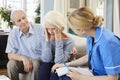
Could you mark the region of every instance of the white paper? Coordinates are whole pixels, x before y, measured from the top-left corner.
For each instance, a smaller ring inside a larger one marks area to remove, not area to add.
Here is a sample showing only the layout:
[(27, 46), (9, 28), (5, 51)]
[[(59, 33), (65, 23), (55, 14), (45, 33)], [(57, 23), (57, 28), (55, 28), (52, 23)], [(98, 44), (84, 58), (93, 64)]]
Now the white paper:
[[(69, 67), (69, 69), (74, 69), (80, 73), (83, 74), (89, 75), (93, 75), (89, 70), (88, 68), (83, 68), (77, 67), (79, 68), (73, 67)], [(68, 74), (69, 70), (65, 67), (61, 67), (61, 68), (56, 69), (56, 71), (58, 75), (58, 76), (62, 76)]]
[(58, 76), (62, 76), (67, 74), (69, 71), (66, 67), (62, 67), (57, 69), (56, 70), (56, 71), (58, 75)]
[(4, 75), (0, 75), (0, 80), (11, 80), (9, 78)]

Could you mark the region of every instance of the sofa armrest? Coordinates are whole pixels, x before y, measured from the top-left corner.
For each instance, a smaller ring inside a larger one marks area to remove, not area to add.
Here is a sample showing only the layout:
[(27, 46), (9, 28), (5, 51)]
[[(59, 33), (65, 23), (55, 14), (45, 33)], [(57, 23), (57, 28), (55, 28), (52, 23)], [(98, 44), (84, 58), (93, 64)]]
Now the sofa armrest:
[(76, 57), (77, 58), (84, 56), (86, 53), (86, 38), (82, 37), (79, 37), (75, 35), (69, 34), (68, 34), (70, 38), (72, 38), (74, 40), (76, 49), (77, 49), (78, 53)]

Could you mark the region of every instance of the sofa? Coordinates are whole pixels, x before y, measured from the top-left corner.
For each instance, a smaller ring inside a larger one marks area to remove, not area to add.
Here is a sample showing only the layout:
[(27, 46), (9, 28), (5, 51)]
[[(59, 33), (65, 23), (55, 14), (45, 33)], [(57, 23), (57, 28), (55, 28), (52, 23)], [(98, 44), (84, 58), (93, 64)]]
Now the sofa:
[[(76, 58), (79, 58), (85, 55), (86, 53), (86, 38), (82, 37), (80, 37), (70, 34), (67, 35), (74, 40), (75, 44), (75, 49), (76, 47), (78, 54), (77, 52)], [(30, 75), (32, 74), (19, 74), (20, 80), (30, 80), (31, 75), (30, 77)]]
[(69, 34), (68, 34), (70, 37), (71, 38), (74, 40), (75, 44), (75, 49), (76, 47), (78, 54), (77, 52), (76, 58), (79, 58), (85, 55), (86, 53), (86, 38), (84, 37), (80, 37), (75, 35)]

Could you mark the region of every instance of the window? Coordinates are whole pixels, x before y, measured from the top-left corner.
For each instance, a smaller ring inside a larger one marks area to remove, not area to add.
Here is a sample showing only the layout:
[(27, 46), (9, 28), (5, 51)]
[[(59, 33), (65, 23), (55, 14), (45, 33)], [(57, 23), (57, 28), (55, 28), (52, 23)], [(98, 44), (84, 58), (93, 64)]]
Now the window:
[(27, 0), (27, 12), (26, 12), (29, 19), (27, 20), (31, 20), (29, 21), (33, 22), (33, 19), (35, 15), (35, 12), (34, 14), (36, 3), (35, 5), (36, 1), (37, 0)]
[[(68, 0), (68, 2), (67, 6), (68, 4), (67, 8), (68, 6), (67, 15), (69, 15), (69, 13), (70, 13), (76, 9), (81, 7), (84, 6), (85, 6), (85, 0)], [(76, 34), (72, 31), (72, 29), (68, 27), (68, 32), (72, 34)]]
[[(0, 7), (2, 7), (6, 8), (10, 11), (18, 9), (22, 9), (25, 10), (29, 21), (32, 22), (36, 22), (33, 20), (37, 17), (36, 16), (38, 17), (39, 15), (39, 21), (40, 19), (40, 13), (38, 16), (38, 14), (35, 10), (39, 8), (37, 7), (41, 7), (37, 5), (40, 5), (40, 0), (0, 0)], [(4, 30), (8, 28), (5, 24), (4, 26), (3, 23), (7, 24), (6, 23), (5, 21), (4, 23), (4, 21), (0, 19), (0, 28)], [(40, 11), (40, 8), (39, 9)]]
[(103, 0), (99, 0), (97, 4), (96, 14), (102, 16), (103, 18), (104, 14), (104, 1)]
[[(83, 6), (87, 6), (92, 8), (94, 5), (95, 9), (94, 9), (96, 13), (96, 15), (102, 16), (103, 18), (104, 14), (104, 0), (94, 0), (97, 2), (93, 3), (95, 2), (91, 0), (92, 1), (88, 0), (75, 0), (77, 1), (72, 0), (68, 0), (68, 11), (67, 15), (69, 15), (69, 13), (78, 8), (82, 7)], [(68, 32), (74, 34), (76, 34), (71, 30), (68, 26)], [(95, 3), (96, 3), (96, 4), (95, 5)]]
[(7, 2), (6, 6), (7, 4), (7, 8), (12, 10), (17, 9), (21, 9), (22, 7), (22, 0), (7, 0), (6, 4)]
[(0, 0), (0, 7), (4, 6), (3, 5), (3, 0)]
[(83, 6), (85, 6), (85, 1), (83, 0), (68, 0), (68, 5), (67, 3), (68, 7), (67, 5), (68, 9), (67, 12), (68, 10), (68, 13), (73, 11), (74, 10)]

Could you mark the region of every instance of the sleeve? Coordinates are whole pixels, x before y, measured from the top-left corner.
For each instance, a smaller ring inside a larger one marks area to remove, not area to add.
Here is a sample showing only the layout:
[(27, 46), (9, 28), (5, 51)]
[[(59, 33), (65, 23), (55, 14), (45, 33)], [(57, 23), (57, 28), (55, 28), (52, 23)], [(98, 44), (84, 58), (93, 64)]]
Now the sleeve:
[(15, 36), (15, 32), (13, 31), (11, 31), (8, 37), (6, 49), (6, 53), (17, 53), (18, 50), (17, 45), (17, 40)]
[(72, 52), (74, 45), (74, 43), (72, 39), (68, 39), (66, 42), (60, 41), (56, 41), (55, 45), (56, 43), (55, 53), (55, 57), (54, 62), (57, 63), (67, 62), (69, 60), (70, 56), (70, 55)]
[(44, 42), (42, 42), (42, 47), (41, 60), (44, 62), (50, 62), (52, 60), (52, 56), (50, 43), (49, 40), (47, 43), (44, 39)]
[(107, 74), (116, 74), (120, 73), (120, 40), (116, 39), (113, 39), (108, 42), (106, 44), (103, 48), (105, 49), (101, 52), (102, 54), (101, 53), (103, 60), (104, 66)]

